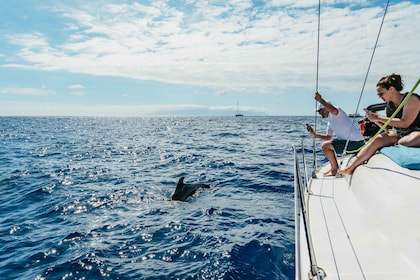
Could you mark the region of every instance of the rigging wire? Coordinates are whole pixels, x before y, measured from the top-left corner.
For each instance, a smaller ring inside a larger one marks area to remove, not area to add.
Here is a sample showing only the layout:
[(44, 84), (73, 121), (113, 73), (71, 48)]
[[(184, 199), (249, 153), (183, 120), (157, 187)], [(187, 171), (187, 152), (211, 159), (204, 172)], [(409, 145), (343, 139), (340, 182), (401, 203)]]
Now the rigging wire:
[[(364, 93), (364, 89), (369, 75), (370, 70), (377, 47), (382, 29), (384, 22), (388, 9), (390, 0), (388, 0), (386, 5), (380, 26), (375, 43), (371, 57), (368, 66), (367, 70), (362, 87), (359, 97), (354, 116), (356, 116), (359, 108), (362, 97)], [(351, 132), (351, 128), (350, 128), (346, 143), (343, 152), (342, 156), (347, 153), (352, 152), (352, 153), (357, 152), (361, 149), (353, 151), (347, 151), (347, 149)], [(355, 123), (356, 118), (353, 118), (352, 127)], [(340, 164), (341, 166), (341, 161)]]
[[(321, 4), (321, 0), (319, 0), (318, 3), (318, 17), (317, 38), (317, 48), (316, 69), (316, 81), (315, 92), (318, 92), (319, 80), (319, 63), (320, 43), (320, 32)], [(313, 167), (312, 178), (316, 177), (317, 162), (316, 157), (316, 137), (313, 137)], [(315, 101), (314, 119), (315, 123), (314, 126), (316, 132), (317, 130), (317, 102)]]
[(318, 5), (318, 17), (317, 42), (317, 52), (316, 69), (316, 92), (318, 92), (319, 78), (319, 63), (320, 37), (320, 30), (321, 6), (321, 0), (319, 0)]

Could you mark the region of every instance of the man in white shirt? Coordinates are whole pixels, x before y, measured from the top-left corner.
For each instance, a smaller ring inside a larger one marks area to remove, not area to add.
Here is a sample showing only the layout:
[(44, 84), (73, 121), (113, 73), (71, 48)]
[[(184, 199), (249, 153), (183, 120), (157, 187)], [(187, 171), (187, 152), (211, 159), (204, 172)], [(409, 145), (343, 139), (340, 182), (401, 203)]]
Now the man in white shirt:
[(358, 127), (341, 108), (335, 106), (331, 103), (324, 100), (320, 94), (316, 91), (315, 96), (315, 100), (319, 102), (318, 113), (324, 118), (328, 118), (327, 130), (327, 134), (316, 133), (312, 127), (308, 125), (307, 128), (308, 132), (315, 137), (323, 140), (321, 147), (331, 166), (330, 170), (324, 173), (324, 176), (335, 176), (339, 168), (336, 156), (336, 153), (342, 153), (348, 138), (349, 140), (346, 151), (351, 151), (355, 150), (364, 145), (364, 139)]

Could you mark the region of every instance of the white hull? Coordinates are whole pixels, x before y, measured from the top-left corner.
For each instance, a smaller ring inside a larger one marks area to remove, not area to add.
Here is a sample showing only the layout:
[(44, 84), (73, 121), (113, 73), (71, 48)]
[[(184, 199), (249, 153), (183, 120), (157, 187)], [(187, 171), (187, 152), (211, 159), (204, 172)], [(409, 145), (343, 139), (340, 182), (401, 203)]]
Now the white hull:
[[(322, 176), (329, 166), (323, 166), (317, 174), (317, 178), (309, 180), (308, 186), (310, 195), (306, 194), (309, 231), (312, 241), (316, 263), (326, 274), (326, 279), (352, 279), (399, 279), (420, 279), (420, 171), (409, 170), (401, 167), (382, 154), (377, 154), (371, 158), (367, 164), (358, 167), (352, 177), (346, 176), (339, 178)], [(311, 267), (302, 216), (301, 213), (298, 218), (296, 242), (296, 279), (307, 279)], [(350, 157), (345, 157), (344, 164), (348, 161)], [(321, 277), (314, 279), (325, 279)]]

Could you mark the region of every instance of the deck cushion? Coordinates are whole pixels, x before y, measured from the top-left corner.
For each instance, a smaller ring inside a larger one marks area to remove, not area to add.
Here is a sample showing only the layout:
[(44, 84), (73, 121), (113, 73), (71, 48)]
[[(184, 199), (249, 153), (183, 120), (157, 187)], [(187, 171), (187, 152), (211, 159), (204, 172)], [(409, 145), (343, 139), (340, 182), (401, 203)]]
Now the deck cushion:
[(401, 166), (407, 168), (416, 170), (420, 170), (420, 148), (403, 146), (404, 145), (397, 145), (395, 146), (385, 147), (381, 149), (381, 153), (385, 155)]

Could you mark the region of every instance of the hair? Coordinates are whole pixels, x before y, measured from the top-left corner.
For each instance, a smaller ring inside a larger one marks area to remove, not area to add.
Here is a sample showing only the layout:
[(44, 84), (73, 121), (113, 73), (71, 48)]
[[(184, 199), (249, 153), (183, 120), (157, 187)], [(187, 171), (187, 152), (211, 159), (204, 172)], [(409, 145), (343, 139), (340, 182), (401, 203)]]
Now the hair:
[(404, 90), (403, 89), (404, 85), (402, 79), (401, 80), (401, 75), (393, 73), (393, 74), (388, 75), (381, 78), (378, 82), (376, 86), (379, 86), (386, 89), (388, 91), (391, 86), (393, 87), (398, 91)]

